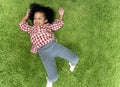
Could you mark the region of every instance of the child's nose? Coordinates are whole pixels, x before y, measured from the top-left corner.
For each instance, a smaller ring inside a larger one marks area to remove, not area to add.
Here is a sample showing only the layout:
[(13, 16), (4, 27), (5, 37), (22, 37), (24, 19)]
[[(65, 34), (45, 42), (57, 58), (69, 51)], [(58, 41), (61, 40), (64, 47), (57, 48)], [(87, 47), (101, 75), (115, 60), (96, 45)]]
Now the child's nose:
[(38, 22), (38, 19), (33, 20), (36, 22)]
[(36, 19), (37, 22), (39, 22), (39, 19)]

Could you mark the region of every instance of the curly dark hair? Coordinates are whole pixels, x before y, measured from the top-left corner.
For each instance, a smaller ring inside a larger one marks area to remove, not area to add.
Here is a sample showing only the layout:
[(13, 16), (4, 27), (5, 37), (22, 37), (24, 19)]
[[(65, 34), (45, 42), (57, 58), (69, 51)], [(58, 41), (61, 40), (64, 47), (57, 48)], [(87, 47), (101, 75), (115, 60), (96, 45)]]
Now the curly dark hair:
[(48, 23), (53, 23), (55, 16), (54, 10), (52, 8), (43, 6), (39, 4), (34, 3), (30, 4), (30, 12), (29, 19), (32, 20), (33, 23), (34, 18), (34, 14), (37, 12), (43, 12), (45, 15), (45, 17), (48, 21)]

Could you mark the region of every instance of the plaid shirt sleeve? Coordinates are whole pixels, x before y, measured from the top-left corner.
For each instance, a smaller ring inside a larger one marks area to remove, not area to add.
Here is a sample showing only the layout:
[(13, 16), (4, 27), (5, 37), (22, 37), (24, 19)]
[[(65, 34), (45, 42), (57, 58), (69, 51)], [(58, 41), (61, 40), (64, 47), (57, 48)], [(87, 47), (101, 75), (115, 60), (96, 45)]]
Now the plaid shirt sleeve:
[(54, 23), (53, 24), (49, 24), (48, 27), (52, 30), (54, 31), (60, 29), (63, 25), (64, 24), (62, 20), (56, 19)]
[(32, 45), (32, 47), (31, 52), (36, 54), (37, 53), (37, 49), (36, 46)]
[(32, 26), (28, 25), (28, 23), (26, 22), (20, 22), (19, 24), (19, 28), (25, 32), (28, 32), (29, 34), (29, 31)]

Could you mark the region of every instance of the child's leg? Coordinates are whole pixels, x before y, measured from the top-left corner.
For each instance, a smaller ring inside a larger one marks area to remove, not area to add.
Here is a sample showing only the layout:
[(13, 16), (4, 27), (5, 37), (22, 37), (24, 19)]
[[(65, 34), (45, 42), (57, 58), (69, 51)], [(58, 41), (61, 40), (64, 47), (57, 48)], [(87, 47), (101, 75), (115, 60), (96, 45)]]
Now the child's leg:
[(58, 74), (56, 65), (55, 58), (51, 57), (49, 56), (51, 55), (47, 55), (47, 53), (43, 54), (40, 54), (42, 62), (44, 66), (48, 76), (47, 79), (49, 82), (53, 82), (57, 81), (58, 77)]
[(63, 58), (69, 61), (72, 65), (76, 65), (77, 64), (79, 59), (77, 55), (75, 55), (72, 51), (58, 43), (54, 44), (56, 45), (56, 49), (57, 55), (56, 56)]

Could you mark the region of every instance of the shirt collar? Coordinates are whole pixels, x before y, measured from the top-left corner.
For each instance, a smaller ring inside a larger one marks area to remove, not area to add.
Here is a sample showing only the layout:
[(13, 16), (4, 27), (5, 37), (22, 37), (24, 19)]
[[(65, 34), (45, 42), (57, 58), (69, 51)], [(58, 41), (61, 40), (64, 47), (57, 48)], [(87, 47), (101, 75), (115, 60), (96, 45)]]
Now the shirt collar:
[(42, 28), (50, 24), (48, 23), (45, 24), (41, 26), (39, 24), (38, 26), (32, 25), (36, 27), (41, 27)]

